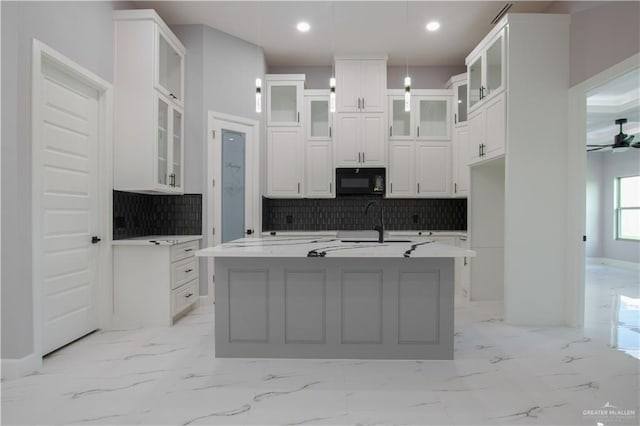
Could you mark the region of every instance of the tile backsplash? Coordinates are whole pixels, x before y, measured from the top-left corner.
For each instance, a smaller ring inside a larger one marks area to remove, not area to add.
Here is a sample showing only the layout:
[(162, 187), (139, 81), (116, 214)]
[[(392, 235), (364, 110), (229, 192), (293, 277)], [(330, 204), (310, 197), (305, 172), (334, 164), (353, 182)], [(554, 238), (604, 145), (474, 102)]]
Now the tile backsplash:
[[(376, 206), (372, 206), (365, 217), (364, 210), (368, 202), (374, 198), (360, 197), (348, 197), (329, 199), (271, 199), (263, 197), (262, 203), (263, 211), (263, 231), (285, 231), (360, 230), (372, 229), (379, 220), (379, 213)], [(383, 201), (384, 225), (386, 230), (431, 230), (450, 231), (467, 229), (467, 199), (385, 199), (375, 198)]]
[(202, 235), (202, 194), (170, 195), (150, 195), (118, 191), (113, 191), (113, 240), (151, 235)]

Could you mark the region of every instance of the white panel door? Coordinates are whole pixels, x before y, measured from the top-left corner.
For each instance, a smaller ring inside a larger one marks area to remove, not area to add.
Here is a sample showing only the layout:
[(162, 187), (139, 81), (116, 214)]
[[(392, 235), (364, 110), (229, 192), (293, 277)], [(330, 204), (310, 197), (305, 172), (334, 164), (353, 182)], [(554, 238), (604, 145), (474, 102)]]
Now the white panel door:
[(362, 128), (362, 161), (366, 167), (373, 167), (377, 166), (381, 167), (385, 167), (385, 131), (386, 125), (383, 113), (373, 113), (371, 114), (362, 114), (361, 124)]
[(386, 97), (385, 89), (387, 84), (386, 79), (386, 62), (382, 60), (365, 60), (361, 62), (361, 74), (359, 83), (361, 88), (362, 106), (362, 110), (366, 112), (384, 112)]
[(389, 156), (388, 186), (387, 197), (415, 197), (414, 153), (415, 141), (408, 141), (404, 142), (396, 141), (390, 143)]
[(468, 164), (470, 159), (469, 144), (469, 135), (468, 128), (466, 125), (454, 128), (454, 138), (453, 142), (454, 150), (453, 166), (454, 180), (454, 185), (453, 192), (455, 196), (467, 196), (469, 191), (470, 183), (470, 173)]
[(304, 159), (302, 155), (302, 129), (299, 127), (277, 127), (268, 129), (267, 140), (267, 187), (268, 195), (274, 197), (299, 198), (303, 197), (302, 178), (302, 166)]
[(336, 115), (336, 133), (335, 135), (336, 167), (357, 167), (361, 166), (361, 135), (360, 122), (361, 114), (357, 113), (340, 113)]
[(360, 61), (354, 60), (341, 60), (336, 62), (336, 108), (337, 112), (354, 112), (359, 111), (360, 107)]
[(331, 146), (331, 142), (321, 141), (308, 141), (306, 148), (305, 178), (306, 196), (312, 198), (333, 198), (333, 178), (335, 171), (333, 167), (333, 162)]
[(39, 275), (42, 279), (43, 354), (50, 352), (98, 328), (97, 290), (98, 278), (98, 248), (92, 241), (92, 236), (99, 235), (98, 186), (98, 92), (49, 65), (44, 61), (42, 70), (39, 132), (42, 141), (39, 154), (40, 163), (35, 165), (39, 170), (42, 205), (39, 218), (41, 231), (37, 238), (41, 269)]
[(494, 157), (505, 153), (505, 136), (506, 132), (505, 109), (505, 97), (504, 93), (487, 102), (486, 108), (486, 119), (485, 123), (486, 145), (484, 155), (488, 157)]
[(468, 138), (469, 160), (469, 164), (473, 164), (481, 160), (481, 149), (483, 144), (485, 144), (485, 109), (480, 109), (468, 117)]
[(416, 145), (416, 165), (417, 197), (438, 197), (450, 195), (450, 143), (439, 143), (423, 142)]

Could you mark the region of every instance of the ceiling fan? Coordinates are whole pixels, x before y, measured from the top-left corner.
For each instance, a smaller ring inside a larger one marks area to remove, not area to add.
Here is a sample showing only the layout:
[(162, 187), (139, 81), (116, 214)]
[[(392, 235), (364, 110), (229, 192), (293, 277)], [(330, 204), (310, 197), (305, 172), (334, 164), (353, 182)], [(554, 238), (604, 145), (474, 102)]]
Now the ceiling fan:
[(622, 125), (627, 122), (626, 118), (615, 119), (615, 123), (620, 126), (620, 133), (614, 136), (614, 143), (610, 145), (587, 145), (587, 152), (595, 151), (600, 150), (607, 148), (611, 148), (615, 152), (619, 152), (626, 151), (630, 147), (636, 148), (640, 148), (640, 141), (635, 143), (630, 143), (634, 139), (634, 135), (628, 135), (623, 133), (622, 129)]

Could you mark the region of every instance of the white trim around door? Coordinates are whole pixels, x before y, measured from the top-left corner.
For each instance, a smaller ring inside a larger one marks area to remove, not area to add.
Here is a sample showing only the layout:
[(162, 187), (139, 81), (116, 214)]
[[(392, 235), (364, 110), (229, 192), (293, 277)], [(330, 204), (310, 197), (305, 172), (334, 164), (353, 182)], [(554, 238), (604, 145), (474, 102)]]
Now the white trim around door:
[(42, 230), (41, 215), (43, 206), (43, 154), (44, 137), (41, 131), (43, 117), (41, 105), (43, 101), (43, 73), (47, 67), (54, 69), (68, 78), (97, 91), (97, 174), (98, 178), (97, 189), (97, 234), (102, 239), (101, 243), (96, 245), (97, 288), (96, 292), (98, 327), (101, 328), (109, 325), (112, 319), (113, 305), (111, 248), (112, 236), (112, 171), (113, 85), (34, 38), (32, 48), (32, 97), (31, 102), (32, 162), (32, 263), (33, 323), (33, 354), (37, 360), (34, 370), (42, 366), (43, 344), (43, 286), (42, 277), (43, 260), (41, 252), (41, 236)]
[[(250, 173), (250, 179), (245, 180), (245, 196), (247, 201), (246, 205), (251, 207), (245, 213), (245, 225), (257, 233), (261, 231), (261, 213), (259, 172), (260, 168), (259, 153), (260, 126), (258, 121), (250, 119), (217, 112), (208, 111), (207, 140), (207, 152), (205, 164), (207, 179), (207, 196), (206, 231), (204, 242), (207, 246), (215, 246), (221, 242), (221, 166), (221, 153), (222, 129), (234, 130), (246, 134), (246, 168)], [(209, 257), (207, 261), (207, 274), (208, 302), (214, 303), (214, 266), (213, 258)]]
[(640, 63), (640, 54), (636, 54), (569, 89), (569, 107), (567, 183), (567, 233), (565, 237), (566, 241), (566, 282), (564, 298), (565, 302), (565, 322), (571, 326), (582, 326), (584, 322), (585, 272), (585, 244), (583, 240), (586, 230), (586, 122), (587, 118), (586, 99), (589, 91), (638, 67)]

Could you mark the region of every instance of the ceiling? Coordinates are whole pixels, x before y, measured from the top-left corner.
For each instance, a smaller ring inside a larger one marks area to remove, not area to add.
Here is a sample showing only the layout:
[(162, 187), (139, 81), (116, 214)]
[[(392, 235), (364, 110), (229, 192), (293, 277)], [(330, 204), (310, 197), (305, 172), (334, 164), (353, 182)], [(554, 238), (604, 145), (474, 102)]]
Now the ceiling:
[[(204, 24), (263, 47), (268, 66), (330, 66), (333, 54), (357, 54), (380, 53), (389, 55), (389, 65), (405, 65), (407, 58), (411, 66), (463, 66), (465, 57), (492, 28), (491, 21), (508, 2), (502, 1), (334, 1), (136, 1), (136, 8), (154, 8), (167, 24)], [(512, 1), (510, 12), (531, 13), (547, 11), (552, 1)], [(427, 32), (424, 25), (431, 20), (439, 20), (441, 27), (437, 32)], [(306, 21), (312, 26), (308, 33), (300, 33), (295, 29), (298, 21)]]
[[(622, 126), (624, 133), (635, 136), (634, 142), (640, 140), (640, 67), (590, 91), (587, 96), (587, 144), (613, 144), (615, 135), (619, 132), (619, 127), (613, 122), (618, 118), (627, 118), (628, 122)], [(595, 152), (606, 152), (605, 150)]]

